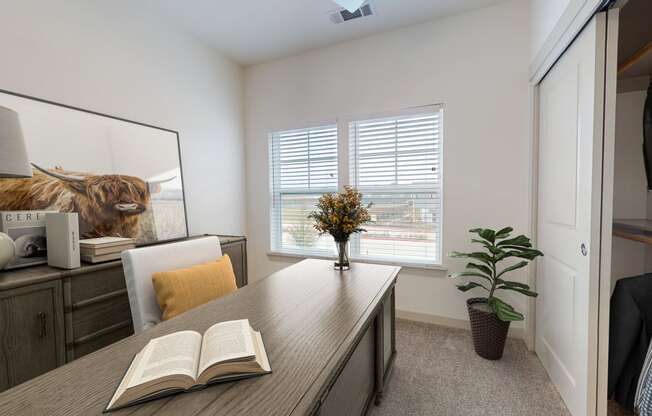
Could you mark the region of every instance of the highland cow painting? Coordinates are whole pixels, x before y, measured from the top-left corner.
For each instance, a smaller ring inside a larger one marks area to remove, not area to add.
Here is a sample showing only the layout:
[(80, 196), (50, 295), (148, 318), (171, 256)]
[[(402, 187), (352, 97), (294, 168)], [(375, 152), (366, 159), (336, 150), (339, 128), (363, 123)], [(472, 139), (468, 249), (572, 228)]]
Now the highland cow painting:
[(33, 168), (33, 177), (25, 179), (0, 179), (0, 211), (45, 211), (78, 212), (80, 221), (80, 232), (83, 238), (114, 236), (135, 238), (139, 245), (182, 238), (188, 236), (178, 137), (176, 132), (9, 93), (0, 93), (0, 105), (18, 112), (22, 131)]

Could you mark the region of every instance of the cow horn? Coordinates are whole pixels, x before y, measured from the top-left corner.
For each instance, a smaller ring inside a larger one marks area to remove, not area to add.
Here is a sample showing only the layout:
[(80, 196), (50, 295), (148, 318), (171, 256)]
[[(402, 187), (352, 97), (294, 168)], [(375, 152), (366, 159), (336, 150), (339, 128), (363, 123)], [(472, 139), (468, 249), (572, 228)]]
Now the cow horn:
[(153, 185), (157, 185), (169, 182), (175, 179), (176, 179), (177, 175), (172, 177), (160, 180), (148, 181), (148, 184)]
[(75, 183), (84, 182), (85, 178), (75, 176), (62, 174), (53, 172), (40, 167), (34, 163), (31, 163), (34, 168), (35, 166), (35, 168), (43, 173), (66, 182), (71, 182)]

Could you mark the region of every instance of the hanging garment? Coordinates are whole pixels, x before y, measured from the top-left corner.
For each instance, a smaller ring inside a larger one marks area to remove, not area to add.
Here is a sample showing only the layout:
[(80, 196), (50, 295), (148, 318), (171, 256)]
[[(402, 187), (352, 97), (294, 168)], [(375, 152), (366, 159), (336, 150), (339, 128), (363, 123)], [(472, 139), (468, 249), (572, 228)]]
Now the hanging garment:
[(635, 404), (635, 409), (637, 414), (643, 416), (652, 416), (652, 344), (651, 342), (640, 377), (636, 393)]
[(611, 299), (610, 328), (608, 390), (609, 396), (614, 398), (620, 405), (630, 410), (634, 410), (634, 405), (638, 383), (645, 360), (652, 335), (652, 273), (639, 276), (622, 279), (618, 281)]
[(643, 119), (643, 134), (644, 138), (643, 147), (643, 151), (645, 163), (645, 167), (648, 186), (648, 190), (652, 190), (652, 78), (648, 87), (646, 99), (644, 106)]

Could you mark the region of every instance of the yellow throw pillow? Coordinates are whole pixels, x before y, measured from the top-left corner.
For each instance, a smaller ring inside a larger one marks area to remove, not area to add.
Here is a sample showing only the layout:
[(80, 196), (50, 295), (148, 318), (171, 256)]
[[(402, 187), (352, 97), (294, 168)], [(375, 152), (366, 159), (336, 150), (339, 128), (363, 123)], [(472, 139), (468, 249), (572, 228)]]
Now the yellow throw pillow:
[(170, 271), (153, 273), (152, 279), (157, 301), (163, 313), (162, 320), (170, 319), (188, 310), (237, 290), (235, 277), (229, 255), (224, 255), (221, 259), (187, 268)]

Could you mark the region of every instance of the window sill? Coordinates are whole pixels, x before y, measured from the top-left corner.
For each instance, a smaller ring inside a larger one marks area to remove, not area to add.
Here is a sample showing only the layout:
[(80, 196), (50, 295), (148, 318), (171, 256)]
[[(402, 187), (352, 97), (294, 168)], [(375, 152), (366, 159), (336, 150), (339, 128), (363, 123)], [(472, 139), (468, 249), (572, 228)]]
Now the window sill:
[[(381, 260), (359, 259), (352, 258), (351, 261), (352, 262), (398, 266), (413, 269), (448, 271), (447, 267), (442, 265), (434, 264), (414, 263), (399, 261)], [(332, 256), (305, 254), (292, 253), (272, 251), (268, 251), (266, 255), (274, 257), (282, 257), (300, 259), (314, 259), (333, 260), (336, 259)]]

